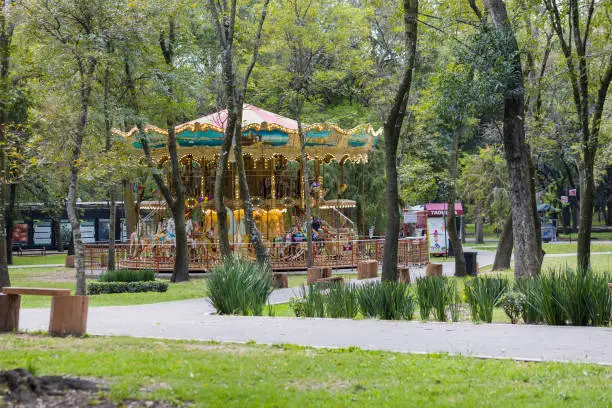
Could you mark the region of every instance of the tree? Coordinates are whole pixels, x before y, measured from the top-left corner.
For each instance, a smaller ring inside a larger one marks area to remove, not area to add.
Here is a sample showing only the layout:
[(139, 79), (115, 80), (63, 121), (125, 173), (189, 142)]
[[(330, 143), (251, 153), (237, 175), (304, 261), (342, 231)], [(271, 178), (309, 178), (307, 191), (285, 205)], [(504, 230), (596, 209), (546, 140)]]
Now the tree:
[(524, 118), (525, 107), (523, 78), (520, 55), (517, 42), (507, 14), (505, 5), (502, 0), (484, 0), (496, 30), (491, 32), (491, 41), (499, 41), (498, 50), (504, 59), (508, 72), (503, 81), (504, 95), (503, 141), (510, 182), (510, 193), (512, 209), (512, 222), (515, 253), (515, 277), (520, 279), (539, 274), (543, 257), (539, 243), (539, 224), (535, 204), (535, 194), (530, 163), (530, 151), (525, 141)]
[(227, 230), (226, 210), (224, 202), (224, 179), (226, 172), (230, 146), (234, 143), (234, 158), (238, 174), (240, 193), (245, 213), (244, 218), (247, 231), (255, 250), (258, 263), (269, 265), (268, 253), (253, 218), (253, 204), (250, 197), (242, 153), (242, 115), (249, 79), (257, 61), (262, 34), (262, 30), (266, 16), (269, 0), (264, 0), (259, 18), (250, 61), (242, 77), (241, 85), (239, 85), (239, 78), (234, 60), (235, 33), (237, 12), (237, 0), (232, 0), (228, 6), (227, 1), (209, 0), (209, 7), (216, 29), (218, 42), (220, 46), (224, 96), (227, 102), (227, 122), (218, 160), (215, 184), (215, 203), (218, 220), (218, 232), (221, 252), (224, 257), (231, 254)]
[(382, 272), (382, 279), (386, 281), (397, 281), (398, 238), (399, 234), (399, 200), (397, 167), (397, 149), (403, 124), (405, 118), (412, 81), (412, 75), (416, 60), (418, 0), (403, 0), (403, 7), (406, 48), (406, 62), (403, 75), (386, 119), (384, 125), (385, 153), (385, 165), (387, 181), (387, 209), (388, 217), (384, 248)]
[(97, 40), (101, 35), (101, 23), (104, 19), (105, 3), (96, 4), (72, 0), (49, 2), (44, 0), (30, 2), (25, 6), (34, 20), (34, 24), (45, 32), (48, 36), (48, 42), (53, 46), (58, 48), (58, 63), (67, 65), (67, 69), (71, 70), (77, 78), (76, 87), (66, 83), (67, 88), (74, 92), (79, 108), (79, 113), (70, 136), (71, 155), (69, 167), (69, 186), (66, 206), (68, 215), (72, 228), (75, 254), (76, 278), (76, 295), (86, 295), (82, 239), (81, 234), (79, 217), (77, 211), (78, 179), (81, 162), (81, 154), (89, 118), (89, 112), (95, 72), (100, 50)]
[[(594, 170), (598, 147), (602, 116), (609, 86), (612, 79), (612, 54), (604, 47), (602, 51), (603, 58), (598, 55), (596, 44), (599, 40), (609, 44), (610, 30), (609, 3), (592, 1), (583, 4), (577, 0), (571, 0), (558, 4), (553, 0), (544, 0), (550, 21), (558, 39), (565, 62), (571, 86), (581, 141), (581, 172), (582, 178), (580, 200), (580, 227), (578, 237), (578, 252), (577, 256), (578, 268), (586, 273), (590, 265), (590, 250), (593, 210), (595, 193), (595, 175)], [(608, 30), (597, 30), (600, 24), (608, 25)], [(596, 89), (592, 85), (599, 75), (599, 84)], [(598, 72), (598, 65), (604, 68)]]

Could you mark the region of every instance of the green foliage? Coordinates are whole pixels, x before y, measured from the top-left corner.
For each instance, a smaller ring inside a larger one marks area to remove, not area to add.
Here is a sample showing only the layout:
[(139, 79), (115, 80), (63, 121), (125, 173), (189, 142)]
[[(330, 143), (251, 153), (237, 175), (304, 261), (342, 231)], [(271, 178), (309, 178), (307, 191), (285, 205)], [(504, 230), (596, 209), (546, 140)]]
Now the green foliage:
[(512, 324), (516, 324), (525, 311), (525, 307), (527, 299), (525, 295), (518, 291), (510, 291), (503, 294), (500, 299), (499, 303), (508, 317), (511, 319)]
[(90, 295), (127, 293), (150, 292), (158, 292), (162, 293), (168, 291), (168, 282), (160, 281), (154, 281), (122, 282), (102, 282), (94, 281), (87, 284), (87, 293)]
[(492, 322), (494, 307), (498, 304), (501, 297), (510, 288), (510, 283), (507, 278), (494, 276), (480, 276), (466, 282), (464, 290), (466, 299), (469, 305), (473, 320), (480, 320), (488, 323)]
[(458, 321), (459, 317), (459, 298), (456, 281), (442, 276), (433, 276), (429, 277), (417, 278), (416, 285), (420, 316), (422, 320), (428, 320), (431, 313), (433, 312), (435, 319), (439, 321), (447, 321), (448, 313), (453, 321)]
[(551, 325), (563, 325), (568, 324), (580, 326), (605, 326), (609, 324), (612, 302), (607, 285), (612, 279), (612, 273), (596, 273), (590, 270), (584, 272), (572, 270), (568, 265), (557, 269), (549, 269), (540, 276), (517, 282), (517, 288), (526, 295), (526, 307), (523, 315), (526, 323), (533, 323), (541, 321)]
[(333, 318), (355, 318), (359, 310), (358, 298), (357, 293), (353, 284), (335, 283), (331, 283), (329, 287), (326, 299), (326, 316)]
[(364, 317), (377, 318), (388, 320), (412, 320), (413, 318), (417, 303), (414, 295), (410, 289), (408, 284), (400, 282), (376, 282), (366, 283), (356, 288), (361, 312)]
[(227, 257), (223, 262), (212, 270), (207, 281), (207, 289), (206, 293), (212, 306), (221, 314), (261, 315), (269, 295), (272, 290), (272, 275), (268, 269), (255, 263), (233, 257)]
[(155, 281), (155, 272), (152, 270), (109, 270), (102, 274), (98, 277), (98, 281), (105, 282), (128, 282), (151, 281)]

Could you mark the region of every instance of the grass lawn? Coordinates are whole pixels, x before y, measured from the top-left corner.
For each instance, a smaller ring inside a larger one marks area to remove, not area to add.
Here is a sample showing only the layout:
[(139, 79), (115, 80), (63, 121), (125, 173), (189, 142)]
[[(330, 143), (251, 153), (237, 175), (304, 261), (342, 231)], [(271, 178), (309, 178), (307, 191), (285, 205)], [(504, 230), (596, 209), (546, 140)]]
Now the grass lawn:
[(423, 406), (440, 407), (451, 406), (474, 407), (531, 406), (536, 407), (603, 407), (612, 405), (611, 367), (564, 363), (534, 363), (505, 360), (487, 360), (465, 357), (454, 357), (443, 354), (417, 355), (347, 349), (317, 349), (283, 345), (228, 344), (117, 337), (66, 338), (62, 339), (36, 336), (4, 335), (0, 344), (0, 368), (35, 367), (37, 375), (67, 375), (102, 379), (110, 389), (110, 396), (115, 399), (146, 398), (178, 402), (189, 402), (198, 407), (262, 407)]
[(66, 254), (49, 254), (51, 255), (39, 256), (21, 256), (13, 255), (13, 265), (17, 266), (34, 265), (38, 265), (53, 264), (51, 265), (60, 264), (65, 265)]
[[(205, 279), (193, 279), (189, 282), (170, 284), (168, 292), (164, 293), (150, 292), (142, 293), (108, 294), (90, 296), (90, 306), (94, 307), (99, 306), (131, 305), (155, 303), (204, 297), (205, 291)], [(75, 270), (67, 268), (22, 268), (9, 270), (12, 286), (67, 288), (75, 291)], [(21, 308), (31, 308), (50, 307), (50, 297), (40, 296), (22, 296), (21, 303)]]

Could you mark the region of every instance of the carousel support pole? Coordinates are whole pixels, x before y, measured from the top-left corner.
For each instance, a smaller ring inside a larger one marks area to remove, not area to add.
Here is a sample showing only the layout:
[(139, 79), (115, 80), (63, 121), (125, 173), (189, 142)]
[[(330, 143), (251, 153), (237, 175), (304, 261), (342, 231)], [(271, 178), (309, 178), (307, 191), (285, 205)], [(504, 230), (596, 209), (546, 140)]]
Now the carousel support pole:
[(361, 182), (362, 186), (361, 208), (362, 214), (362, 232), (365, 236), (366, 234), (365, 225), (365, 184), (364, 180), (365, 166), (365, 162), (363, 159), (361, 160), (362, 166)]
[(207, 173), (206, 175), (207, 169), (207, 163), (206, 158), (202, 157), (200, 162), (201, 174), (201, 184), (200, 188), (201, 188), (200, 196), (204, 198), (205, 197), (207, 197), (206, 192), (206, 179)]
[(305, 199), (304, 182), (305, 184), (304, 177), (304, 165), (303, 161), (300, 160), (300, 170), (298, 179), (302, 182), (299, 182), (300, 200), (300, 207), (303, 208), (305, 207)]
[(273, 156), (270, 160), (270, 164), (271, 190), (272, 207), (275, 208), (276, 204), (276, 186), (275, 165), (275, 160)]

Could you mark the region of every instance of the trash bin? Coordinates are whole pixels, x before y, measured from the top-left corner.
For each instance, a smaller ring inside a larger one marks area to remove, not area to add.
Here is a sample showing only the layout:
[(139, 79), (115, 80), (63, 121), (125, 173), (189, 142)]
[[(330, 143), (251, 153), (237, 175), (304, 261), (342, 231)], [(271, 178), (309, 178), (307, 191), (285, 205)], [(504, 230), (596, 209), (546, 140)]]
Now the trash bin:
[(477, 252), (464, 252), (464, 257), (466, 264), (466, 266), (467, 274), (471, 276), (476, 276), (477, 274)]

